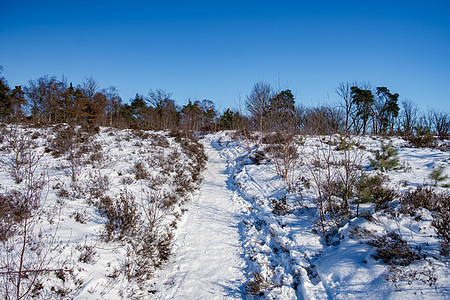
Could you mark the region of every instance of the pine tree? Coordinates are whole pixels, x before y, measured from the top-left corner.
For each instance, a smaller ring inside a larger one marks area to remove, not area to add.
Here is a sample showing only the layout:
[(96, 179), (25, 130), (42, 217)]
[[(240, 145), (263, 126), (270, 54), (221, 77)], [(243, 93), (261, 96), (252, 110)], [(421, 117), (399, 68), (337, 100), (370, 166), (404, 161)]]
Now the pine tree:
[(365, 135), (366, 131), (367, 124), (370, 117), (373, 116), (373, 111), (372, 106), (374, 102), (374, 96), (370, 90), (364, 90), (354, 86), (355, 87), (351, 87), (351, 95), (353, 103), (357, 105), (357, 116), (363, 120), (363, 135)]
[(434, 182), (434, 186), (437, 187), (439, 181), (440, 182), (444, 181), (449, 178), (448, 177), (447, 175), (444, 175), (445, 166), (440, 166), (438, 167), (433, 169), (429, 176), (429, 178), (433, 180)]

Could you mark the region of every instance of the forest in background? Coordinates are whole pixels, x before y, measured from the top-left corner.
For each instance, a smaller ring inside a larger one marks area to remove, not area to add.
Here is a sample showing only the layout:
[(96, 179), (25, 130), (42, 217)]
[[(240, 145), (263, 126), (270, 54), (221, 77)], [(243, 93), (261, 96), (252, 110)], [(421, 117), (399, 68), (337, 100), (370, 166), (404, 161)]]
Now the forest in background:
[(189, 99), (187, 104), (178, 107), (171, 93), (160, 89), (150, 90), (147, 96), (138, 94), (127, 102), (122, 99), (115, 87), (103, 88), (91, 77), (85, 79), (81, 84), (75, 85), (64, 78), (60, 79), (46, 75), (20, 86), (10, 87), (5, 77), (0, 77), (0, 121), (8, 123), (30, 123), (36, 125), (46, 125), (64, 123), (71, 125), (98, 126), (109, 126), (124, 129), (164, 130), (179, 129), (184, 131), (209, 132), (232, 129), (244, 132), (259, 131), (262, 139), (264, 132), (277, 132), (281, 131), (299, 134), (332, 134), (336, 133), (362, 135), (368, 134), (401, 135), (411, 139), (424, 138), (430, 140), (430, 135), (448, 137), (450, 130), (450, 112), (439, 109), (430, 109), (423, 111), (411, 100), (400, 100), (399, 94), (391, 91), (386, 87), (376, 87), (366, 82), (339, 83), (335, 90), (340, 99), (337, 103), (308, 107), (295, 102), (295, 97), (289, 89), (278, 89), (263, 81), (256, 82), (245, 99), (244, 107), (228, 108), (221, 112), (217, 110), (213, 101), (208, 99), (198, 100)]

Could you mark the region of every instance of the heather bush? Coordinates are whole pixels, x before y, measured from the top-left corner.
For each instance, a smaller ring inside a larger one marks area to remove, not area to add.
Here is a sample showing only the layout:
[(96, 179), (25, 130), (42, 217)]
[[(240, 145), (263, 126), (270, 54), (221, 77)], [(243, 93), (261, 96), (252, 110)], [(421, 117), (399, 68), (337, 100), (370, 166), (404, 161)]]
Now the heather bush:
[(405, 193), (400, 199), (400, 211), (405, 214), (414, 215), (418, 209), (423, 208), (427, 209), (431, 211), (442, 212), (450, 210), (450, 193), (446, 192), (438, 192), (430, 187), (426, 187), (418, 186), (416, 189), (410, 190)]
[(425, 126), (423, 126), (419, 125), (414, 128), (414, 134), (410, 134), (405, 138), (410, 142), (413, 147), (420, 148), (434, 148), (436, 145), (435, 139), (431, 132), (429, 128)]
[(136, 162), (133, 168), (133, 170), (135, 174), (135, 179), (138, 180), (144, 179), (148, 179), (150, 175), (143, 162)]
[(137, 204), (133, 193), (126, 191), (120, 192), (120, 194), (113, 198), (106, 196), (102, 197), (96, 204), (101, 215), (106, 217), (105, 229), (106, 233), (105, 238), (106, 240), (121, 239), (127, 236), (133, 236), (137, 227), (140, 222), (140, 217)]
[(445, 256), (450, 256), (450, 215), (449, 198), (446, 202), (447, 204), (447, 208), (438, 212), (434, 215), (432, 225), (435, 229), (436, 233), (440, 239), (441, 250), (441, 254)]
[(414, 250), (410, 246), (407, 241), (403, 240), (401, 236), (397, 232), (391, 231), (384, 235), (376, 237), (368, 241), (367, 240), (367, 244), (376, 248), (377, 255), (373, 255), (375, 259), (381, 259), (385, 264), (389, 264), (402, 266), (406, 266), (416, 261), (421, 259), (421, 256)]

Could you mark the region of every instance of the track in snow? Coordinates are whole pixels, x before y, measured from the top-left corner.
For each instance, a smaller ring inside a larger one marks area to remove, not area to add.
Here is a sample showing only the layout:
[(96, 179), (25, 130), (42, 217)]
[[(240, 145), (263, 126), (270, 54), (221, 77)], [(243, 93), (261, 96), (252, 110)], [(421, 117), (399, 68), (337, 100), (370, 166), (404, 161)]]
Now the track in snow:
[(227, 163), (219, 157), (219, 152), (212, 148), (210, 144), (205, 143), (205, 150), (208, 156), (207, 168), (204, 173), (204, 180), (199, 194), (193, 202), (183, 221), (179, 226), (175, 242), (173, 260), (163, 273), (166, 280), (157, 295), (162, 299), (231, 299), (242, 298), (245, 279), (245, 267), (244, 252), (240, 242), (239, 223), (242, 219), (241, 214), (243, 206), (243, 200), (238, 197), (236, 192), (228, 188), (227, 182), (228, 176), (226, 172)]

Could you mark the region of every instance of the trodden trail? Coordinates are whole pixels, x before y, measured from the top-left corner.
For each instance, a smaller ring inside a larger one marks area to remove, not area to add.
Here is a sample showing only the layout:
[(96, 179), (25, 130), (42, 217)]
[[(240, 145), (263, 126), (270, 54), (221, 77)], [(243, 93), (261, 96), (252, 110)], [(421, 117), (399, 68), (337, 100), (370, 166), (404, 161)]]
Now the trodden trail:
[(172, 260), (162, 271), (160, 278), (166, 280), (159, 287), (155, 296), (160, 299), (239, 299), (243, 297), (243, 287), (246, 279), (245, 274), (246, 265), (242, 246), (240, 241), (239, 224), (241, 220), (244, 203), (233, 189), (228, 187), (227, 183), (228, 175), (226, 171), (228, 163), (220, 157), (218, 151), (205, 141), (205, 150), (208, 157), (207, 167), (204, 173), (204, 181), (199, 193), (195, 198), (179, 227), (175, 241)]

